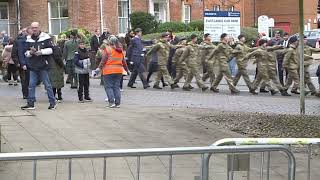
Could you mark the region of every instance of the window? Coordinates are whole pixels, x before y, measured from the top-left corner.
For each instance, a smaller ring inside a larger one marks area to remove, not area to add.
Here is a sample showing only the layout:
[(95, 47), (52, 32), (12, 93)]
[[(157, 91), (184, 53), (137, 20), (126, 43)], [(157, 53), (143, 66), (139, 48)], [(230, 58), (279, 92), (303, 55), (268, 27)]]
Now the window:
[(67, 29), (69, 25), (68, 6), (68, 0), (56, 0), (58, 1), (53, 1), (49, 2), (49, 29), (50, 33), (54, 34), (58, 34), (63, 31)]
[(235, 7), (234, 9), (234, 6), (232, 6), (228, 8), (227, 11), (234, 11)]
[(161, 22), (160, 17), (160, 4), (158, 3), (154, 3), (154, 15), (156, 20), (160, 22)]
[(6, 2), (0, 2), (0, 31), (6, 31), (8, 34), (9, 30), (9, 20), (8, 16), (9, 18), (8, 3)]
[(220, 11), (220, 5), (216, 5), (213, 7), (213, 11)]
[(191, 6), (189, 5), (184, 5), (184, 23), (188, 24), (189, 22), (190, 24), (191, 18)]
[(128, 28), (128, 20), (129, 10), (128, 5), (129, 7), (128, 1), (130, 0), (118, 0), (118, 25), (119, 33), (126, 33), (126, 32)]

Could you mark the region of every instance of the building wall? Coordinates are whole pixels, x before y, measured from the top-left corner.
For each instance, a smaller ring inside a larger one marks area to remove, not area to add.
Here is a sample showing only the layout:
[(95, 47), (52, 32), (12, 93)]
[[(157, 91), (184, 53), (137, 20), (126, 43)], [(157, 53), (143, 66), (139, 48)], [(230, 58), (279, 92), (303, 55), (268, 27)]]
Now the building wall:
[(20, 0), (21, 12), (21, 17), (22, 27), (30, 26), (30, 24), (34, 21), (38, 21), (40, 24), (43, 31), (48, 31), (48, 2), (45, 0)]

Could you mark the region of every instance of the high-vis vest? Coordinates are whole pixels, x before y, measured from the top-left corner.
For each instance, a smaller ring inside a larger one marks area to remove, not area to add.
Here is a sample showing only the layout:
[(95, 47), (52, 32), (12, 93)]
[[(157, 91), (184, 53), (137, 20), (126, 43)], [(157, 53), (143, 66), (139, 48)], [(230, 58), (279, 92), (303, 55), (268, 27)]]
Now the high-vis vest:
[(123, 52), (119, 52), (112, 48), (106, 48), (105, 51), (106, 54), (107, 52), (108, 58), (103, 68), (103, 75), (114, 74), (122, 74), (124, 70), (123, 67), (123, 60), (124, 56)]

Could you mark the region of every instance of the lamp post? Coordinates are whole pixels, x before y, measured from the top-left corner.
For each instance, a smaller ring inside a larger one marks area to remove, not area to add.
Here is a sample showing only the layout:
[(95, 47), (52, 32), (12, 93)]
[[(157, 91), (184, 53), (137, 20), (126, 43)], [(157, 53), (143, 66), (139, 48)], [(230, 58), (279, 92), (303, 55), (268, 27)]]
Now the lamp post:
[(299, 19), (300, 23), (299, 42), (300, 45), (299, 45), (300, 71), (300, 115), (305, 115), (305, 91), (304, 72), (304, 2), (303, 0), (299, 0)]

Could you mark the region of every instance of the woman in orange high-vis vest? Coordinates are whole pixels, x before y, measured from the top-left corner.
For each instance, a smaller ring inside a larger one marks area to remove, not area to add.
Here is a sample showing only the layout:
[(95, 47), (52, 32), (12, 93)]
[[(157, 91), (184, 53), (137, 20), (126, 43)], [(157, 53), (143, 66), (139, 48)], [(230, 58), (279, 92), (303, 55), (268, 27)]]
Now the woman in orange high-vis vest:
[(109, 41), (109, 45), (105, 50), (102, 59), (98, 68), (97, 71), (101, 71), (101, 72), (103, 76), (104, 86), (106, 93), (108, 97), (109, 107), (112, 108), (119, 108), (120, 106), (121, 97), (120, 88), (120, 83), (122, 76), (125, 71), (128, 72), (128, 70), (126, 62), (125, 62), (123, 50), (120, 44), (118, 39), (114, 36), (110, 36)]

